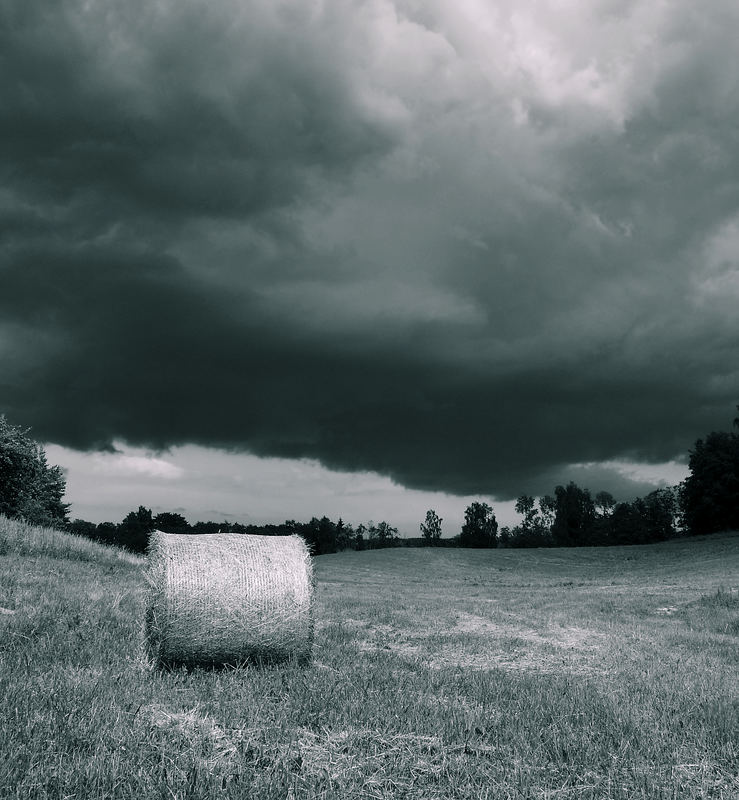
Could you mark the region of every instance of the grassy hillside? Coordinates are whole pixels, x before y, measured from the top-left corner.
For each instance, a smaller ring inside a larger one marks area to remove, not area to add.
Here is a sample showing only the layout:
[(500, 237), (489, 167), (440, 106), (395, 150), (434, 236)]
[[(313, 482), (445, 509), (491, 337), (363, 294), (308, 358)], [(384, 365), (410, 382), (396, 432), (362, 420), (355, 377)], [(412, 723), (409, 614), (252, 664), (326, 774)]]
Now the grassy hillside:
[(521, 551), (391, 550), (323, 556), (316, 560), (316, 647), (313, 667), (151, 673), (141, 651), (144, 592), (141, 559), (52, 531), (31, 529), (0, 519), (0, 798), (541, 798), (739, 798), (739, 535), (725, 535), (632, 548)]

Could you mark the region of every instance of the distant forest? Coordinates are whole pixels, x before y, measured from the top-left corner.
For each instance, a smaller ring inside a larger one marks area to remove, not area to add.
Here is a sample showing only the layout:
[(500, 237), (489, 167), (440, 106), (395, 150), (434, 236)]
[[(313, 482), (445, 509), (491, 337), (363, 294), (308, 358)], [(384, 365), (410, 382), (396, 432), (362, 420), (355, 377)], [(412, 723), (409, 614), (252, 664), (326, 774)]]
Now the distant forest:
[(473, 502), (467, 507), (461, 531), (445, 536), (442, 519), (430, 508), (419, 525), (419, 537), (399, 538), (397, 528), (385, 521), (364, 523), (354, 526), (340, 519), (335, 522), (325, 516), (305, 522), (288, 520), (281, 524), (259, 525), (209, 521), (191, 524), (175, 511), (156, 514), (141, 505), (119, 523), (105, 522), (97, 524), (79, 519), (69, 522), (69, 505), (63, 502), (65, 483), (62, 469), (48, 464), (43, 447), (31, 439), (29, 431), (12, 425), (0, 414), (0, 514), (58, 528), (108, 544), (120, 546), (136, 552), (145, 552), (151, 530), (194, 535), (224, 532), (266, 535), (298, 534), (306, 540), (314, 555), (390, 547), (515, 547), (604, 546), (657, 542), (683, 535), (701, 535), (739, 528), (739, 417), (734, 420), (733, 431), (713, 432), (696, 442), (689, 454), (689, 476), (678, 486), (658, 489), (630, 502), (617, 502), (608, 491), (594, 493), (573, 483), (555, 487), (553, 494), (538, 498), (521, 494), (515, 508), (522, 520), (516, 526), (499, 528), (493, 507), (483, 502)]
[(153, 515), (151, 510), (143, 506), (131, 512), (119, 523), (105, 522), (97, 524), (78, 519), (64, 526), (69, 531), (101, 542), (121, 546), (136, 552), (145, 552), (151, 530), (193, 535), (231, 532), (243, 534), (272, 535), (297, 534), (305, 538), (314, 556), (349, 550), (364, 550), (394, 547), (462, 547), (483, 548), (506, 547), (518, 548), (626, 544), (639, 544), (665, 540), (681, 534), (680, 490), (670, 488), (660, 489), (629, 503), (616, 503), (610, 495), (601, 491), (593, 498), (590, 491), (571, 484), (556, 487), (554, 495), (537, 499), (522, 494), (515, 507), (523, 518), (515, 527), (499, 527), (492, 507), (484, 502), (474, 502), (465, 510), (465, 523), (456, 535), (444, 537), (443, 522), (431, 508), (419, 527), (421, 535), (412, 539), (399, 537), (397, 528), (384, 521), (377, 523), (372, 521), (354, 526), (340, 519), (334, 521), (325, 516), (305, 522), (287, 520), (283, 523), (262, 525), (207, 521), (191, 524), (180, 513), (168, 512)]

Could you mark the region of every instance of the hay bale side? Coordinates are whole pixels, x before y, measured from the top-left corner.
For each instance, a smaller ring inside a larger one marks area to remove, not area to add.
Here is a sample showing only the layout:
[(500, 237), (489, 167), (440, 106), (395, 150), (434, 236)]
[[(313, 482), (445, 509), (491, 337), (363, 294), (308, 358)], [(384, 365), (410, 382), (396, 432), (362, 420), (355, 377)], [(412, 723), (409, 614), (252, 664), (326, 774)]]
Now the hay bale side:
[(150, 593), (146, 617), (146, 647), (154, 663), (159, 666), (211, 666), (277, 662), (292, 659), (304, 664), (310, 661), (313, 641), (312, 597), (313, 581), (311, 560), (304, 540), (298, 536), (265, 536), (236, 534), (182, 535), (156, 531), (151, 534), (148, 552)]

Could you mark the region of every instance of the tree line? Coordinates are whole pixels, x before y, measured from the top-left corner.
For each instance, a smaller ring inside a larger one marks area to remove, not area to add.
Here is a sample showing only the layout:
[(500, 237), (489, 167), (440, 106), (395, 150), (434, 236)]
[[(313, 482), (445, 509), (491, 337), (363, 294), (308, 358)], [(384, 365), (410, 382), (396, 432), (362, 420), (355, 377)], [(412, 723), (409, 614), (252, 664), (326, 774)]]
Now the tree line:
[[(516, 500), (515, 511), (523, 517), (518, 525), (499, 528), (494, 511), (487, 503), (474, 502), (465, 510), (465, 522), (459, 535), (455, 538), (457, 546), (482, 548), (499, 547), (524, 548), (566, 546), (595, 546), (623, 544), (639, 544), (661, 541), (677, 536), (680, 532), (679, 496), (674, 488), (659, 489), (633, 501), (617, 503), (608, 492), (598, 492), (594, 498), (590, 491), (572, 482), (565, 486), (557, 486), (552, 494), (536, 499), (532, 496), (522, 495)], [(428, 510), (426, 521), (421, 526), (422, 533), (432, 545), (441, 541), (440, 521), (434, 510)]]
[(443, 537), (443, 519), (431, 508), (419, 527), (421, 536), (416, 538), (400, 538), (397, 528), (385, 521), (364, 523), (354, 526), (341, 519), (334, 521), (325, 516), (305, 522), (287, 520), (280, 524), (247, 524), (209, 521), (190, 524), (184, 516), (175, 512), (152, 513), (151, 509), (142, 506), (126, 515), (120, 523), (105, 522), (97, 524), (77, 519), (65, 526), (72, 532), (103, 543), (120, 545), (135, 552), (145, 552), (151, 530), (193, 535), (223, 532), (264, 535), (282, 535), (297, 534), (305, 539), (315, 556), (347, 550), (365, 550), (392, 547), (435, 546), (477, 548), (513, 547), (517, 548), (650, 543), (672, 538), (680, 532), (678, 493), (673, 489), (659, 489), (630, 503), (618, 503), (605, 491), (595, 495), (571, 482), (566, 486), (557, 486), (553, 494), (538, 499), (525, 495), (518, 498), (515, 509), (523, 518), (517, 526), (499, 528), (493, 507), (484, 502), (472, 502), (465, 511), (464, 522), (459, 533), (450, 537)]
[(136, 552), (145, 552), (151, 531), (157, 530), (169, 533), (200, 535), (224, 532), (261, 535), (300, 535), (305, 539), (313, 555), (322, 555), (350, 549), (361, 550), (400, 546), (402, 540), (398, 536), (398, 529), (385, 522), (360, 524), (355, 527), (341, 519), (335, 522), (324, 516), (320, 518), (314, 517), (308, 522), (288, 520), (280, 524), (244, 524), (236, 522), (225, 522), (201, 521), (190, 524), (184, 516), (175, 512), (165, 512), (152, 515), (152, 510), (140, 505), (136, 511), (130, 511), (119, 524), (107, 522), (97, 524), (77, 519), (65, 526), (72, 532), (103, 543), (121, 546)]
[(733, 421), (734, 430), (714, 432), (697, 441), (689, 454), (689, 476), (677, 487), (662, 488), (629, 502), (617, 502), (608, 491), (594, 493), (571, 482), (538, 499), (525, 494), (518, 497), (515, 510), (522, 518), (517, 525), (499, 528), (493, 508), (485, 502), (473, 502), (467, 507), (461, 531), (451, 537), (443, 535), (442, 518), (431, 508), (419, 526), (420, 538), (399, 538), (397, 528), (385, 521), (364, 523), (354, 526), (340, 519), (335, 523), (326, 516), (305, 522), (287, 520), (281, 524), (260, 525), (223, 522), (198, 522), (191, 524), (177, 512), (156, 513), (142, 506), (126, 515), (120, 523), (106, 522), (96, 524), (79, 519), (69, 522), (69, 505), (63, 501), (66, 486), (63, 470), (48, 463), (43, 447), (32, 439), (29, 430), (12, 425), (0, 414), (0, 514), (41, 525), (60, 528), (88, 538), (142, 552), (146, 549), (149, 533), (155, 529), (173, 533), (206, 534), (221, 531), (267, 535), (301, 534), (316, 555), (351, 549), (359, 550), (404, 546), (435, 546), (485, 548), (639, 544), (661, 541), (680, 535), (702, 535), (720, 531), (739, 529), (739, 417)]

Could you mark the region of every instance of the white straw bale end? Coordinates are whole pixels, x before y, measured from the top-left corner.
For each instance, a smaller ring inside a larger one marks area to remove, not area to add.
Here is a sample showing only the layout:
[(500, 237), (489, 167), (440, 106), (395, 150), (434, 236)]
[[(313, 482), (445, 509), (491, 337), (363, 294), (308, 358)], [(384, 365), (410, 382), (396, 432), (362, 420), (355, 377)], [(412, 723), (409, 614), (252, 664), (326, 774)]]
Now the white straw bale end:
[(267, 663), (291, 660), (304, 664), (310, 662), (313, 640), (312, 596), (313, 584), (311, 559), (305, 541), (299, 536), (266, 536), (226, 533), (199, 535), (174, 534), (153, 531), (148, 548), (150, 594), (146, 617), (146, 645), (152, 660), (159, 666), (210, 666)]

